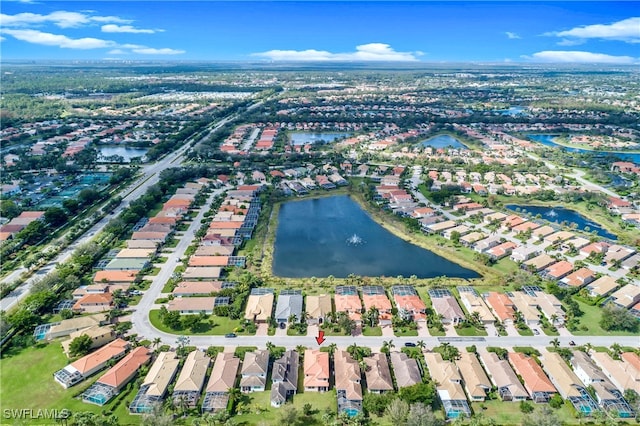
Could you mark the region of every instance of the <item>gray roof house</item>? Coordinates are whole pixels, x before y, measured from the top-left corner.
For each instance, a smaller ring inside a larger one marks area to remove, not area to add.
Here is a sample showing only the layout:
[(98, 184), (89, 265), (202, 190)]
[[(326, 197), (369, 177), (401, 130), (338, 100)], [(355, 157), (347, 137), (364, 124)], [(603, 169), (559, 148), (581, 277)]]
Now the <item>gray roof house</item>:
[(296, 316), (296, 322), (300, 322), (302, 315), (302, 311), (303, 299), (301, 290), (282, 290), (278, 297), (274, 316), (276, 321), (279, 323), (287, 323), (292, 314)]
[(270, 397), (272, 407), (279, 407), (286, 402), (287, 398), (297, 392), (297, 388), (299, 364), (299, 354), (295, 351), (288, 349), (281, 358), (275, 361), (272, 368), (272, 385)]
[(258, 391), (264, 391), (265, 389), (269, 363), (269, 350), (258, 350), (258, 351), (246, 353), (244, 359), (241, 372), (240, 388), (242, 392), (247, 393)]

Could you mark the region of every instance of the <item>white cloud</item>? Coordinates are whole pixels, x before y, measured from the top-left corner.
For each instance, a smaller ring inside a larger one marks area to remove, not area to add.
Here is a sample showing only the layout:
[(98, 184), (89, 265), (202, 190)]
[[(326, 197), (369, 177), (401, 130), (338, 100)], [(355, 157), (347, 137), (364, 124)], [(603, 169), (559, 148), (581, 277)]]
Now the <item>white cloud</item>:
[(584, 44), (587, 41), (583, 39), (563, 39), (555, 44), (562, 46), (575, 46)]
[(598, 39), (623, 41), (629, 43), (640, 43), (640, 17), (633, 17), (609, 24), (598, 24), (579, 27), (564, 31), (545, 33), (547, 35), (561, 37), (568, 37), (582, 39)]
[(26, 27), (43, 24), (51, 23), (61, 28), (75, 28), (90, 24), (93, 22), (99, 22), (120, 23), (125, 24), (133, 21), (113, 16), (91, 16), (84, 13), (64, 11), (56, 11), (46, 15), (31, 13), (20, 13), (13, 15), (0, 14), (0, 21), (4, 27)]
[(273, 50), (252, 54), (252, 56), (264, 57), (276, 61), (418, 61), (417, 56), (421, 56), (425, 53), (419, 51), (413, 52), (396, 52), (390, 45), (382, 43), (371, 43), (357, 46), (355, 52), (339, 53), (334, 53), (327, 51), (311, 49), (301, 51), (293, 50)]
[(136, 28), (130, 25), (126, 25), (106, 24), (101, 27), (101, 31), (107, 33), (138, 33), (153, 34), (157, 32), (161, 32), (165, 30), (157, 29), (142, 29)]
[(165, 48), (156, 48), (143, 47), (139, 48), (131, 49), (135, 53), (149, 55), (173, 55), (182, 54), (186, 51), (177, 49)]
[(630, 64), (637, 63), (639, 59), (628, 56), (616, 56), (599, 53), (588, 52), (584, 51), (543, 51), (532, 54), (532, 56), (523, 56), (523, 58), (539, 62), (568, 63), (596, 63), (619, 64)]
[(26, 29), (22, 30), (12, 29), (3, 29), (1, 33), (10, 35), (19, 40), (34, 44), (50, 46), (56, 46), (61, 48), (78, 49), (92, 49), (113, 47), (117, 44), (112, 41), (88, 37), (86, 38), (73, 39), (66, 36), (43, 32), (36, 30)]
[(49, 46), (55, 46), (61, 48), (89, 50), (87, 49), (103, 49), (108, 48), (113, 49), (108, 53), (115, 54), (125, 54), (134, 53), (146, 55), (174, 55), (186, 53), (185, 51), (176, 49), (166, 48), (152, 48), (147, 46), (135, 44), (119, 44), (114, 41), (88, 37), (75, 39), (62, 35), (49, 33), (31, 29), (18, 29), (2, 28), (0, 33), (11, 36), (18, 40), (34, 44)]
[(506, 36), (510, 39), (520, 39), (521, 37), (517, 34), (516, 33), (507, 31), (506, 33), (505, 31)]

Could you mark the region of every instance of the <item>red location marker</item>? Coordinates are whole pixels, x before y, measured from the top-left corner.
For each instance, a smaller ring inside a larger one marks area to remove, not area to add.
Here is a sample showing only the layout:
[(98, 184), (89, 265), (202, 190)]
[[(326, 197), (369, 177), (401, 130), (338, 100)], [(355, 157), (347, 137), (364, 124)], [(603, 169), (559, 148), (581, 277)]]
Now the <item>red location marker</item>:
[(324, 335), (324, 331), (319, 331), (318, 333), (318, 337), (316, 337), (316, 340), (319, 345), (321, 345), (325, 340)]

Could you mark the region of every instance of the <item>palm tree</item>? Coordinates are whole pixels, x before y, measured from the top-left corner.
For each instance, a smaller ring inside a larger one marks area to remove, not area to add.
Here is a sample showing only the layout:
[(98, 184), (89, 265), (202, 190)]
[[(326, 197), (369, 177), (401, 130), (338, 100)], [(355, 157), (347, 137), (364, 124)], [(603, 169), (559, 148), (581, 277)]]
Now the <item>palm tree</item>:
[(615, 343), (610, 346), (610, 347), (612, 354), (612, 358), (615, 359), (620, 359), (620, 356), (622, 352), (622, 348), (620, 344), (616, 343)]
[(294, 323), (297, 322), (297, 318), (296, 314), (291, 314), (288, 318), (288, 322), (290, 323)]
[(552, 314), (550, 317), (551, 325), (554, 326), (555, 326), (555, 324), (558, 319), (558, 315), (556, 314)]
[(422, 352), (425, 349), (426, 345), (426, 343), (422, 340), (418, 340), (416, 344), (418, 348), (420, 348)]
[(242, 395), (242, 394), (239, 388), (233, 387), (228, 390), (229, 399), (231, 402), (232, 407), (238, 400), (239, 400)]
[(560, 342), (558, 338), (554, 338), (554, 339), (550, 341), (550, 343), (556, 350), (560, 346)]
[(153, 339), (153, 346), (156, 351), (159, 347), (159, 346), (162, 341), (160, 337), (157, 337)]
[(381, 350), (382, 353), (389, 354), (390, 350), (395, 347), (395, 346), (391, 340), (388, 341), (383, 341), (383, 344)]
[(337, 345), (336, 343), (332, 343), (328, 345), (328, 351), (330, 355), (330, 356), (334, 356), (333, 355), (337, 349)]
[(307, 348), (306, 346), (302, 345), (297, 345), (296, 347), (296, 351), (302, 359), (302, 356), (303, 358), (305, 352)]
[(267, 341), (269, 342), (266, 342), (266, 349), (270, 352), (272, 352), (275, 347), (275, 346), (271, 341)]

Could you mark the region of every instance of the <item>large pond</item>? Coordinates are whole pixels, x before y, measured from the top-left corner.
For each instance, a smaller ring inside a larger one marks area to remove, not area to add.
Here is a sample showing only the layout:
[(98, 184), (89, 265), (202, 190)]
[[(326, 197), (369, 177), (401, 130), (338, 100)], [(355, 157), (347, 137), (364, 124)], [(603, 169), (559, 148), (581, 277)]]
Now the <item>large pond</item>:
[(147, 148), (142, 148), (123, 146), (99, 146), (99, 161), (105, 161), (110, 157), (114, 156), (118, 156), (123, 158), (123, 162), (130, 162), (132, 158), (137, 157), (141, 157), (145, 156), (148, 150)]
[(555, 143), (553, 139), (560, 135), (548, 134), (527, 134), (528, 138), (534, 141), (550, 147), (560, 147), (568, 152), (585, 153), (602, 156), (613, 156), (623, 160), (630, 161), (640, 165), (640, 153), (609, 152), (605, 151), (586, 150), (580, 148), (568, 147)]
[(285, 203), (281, 206), (278, 219), (279, 223), (276, 235), (273, 269), (274, 275), (285, 277), (326, 277), (330, 275), (337, 277), (346, 277), (350, 274), (365, 276), (393, 276), (402, 275), (406, 277), (414, 275), (420, 278), (443, 276), (467, 278), (476, 278), (480, 276), (474, 271), (466, 269), (427, 250), (411, 244), (393, 235), (376, 222), (355, 202), (347, 196), (333, 196), (325, 198), (313, 199)]
[(421, 142), (422, 145), (426, 147), (432, 147), (436, 149), (443, 148), (466, 149), (468, 148), (457, 139), (451, 136), (447, 135), (439, 135)]
[(615, 240), (616, 236), (608, 231), (598, 224), (590, 221), (585, 217), (575, 211), (561, 207), (552, 207), (524, 205), (509, 204), (505, 206), (512, 211), (526, 212), (534, 216), (540, 214), (542, 218), (550, 222), (556, 222), (559, 224), (564, 221), (568, 224), (574, 223), (577, 225), (577, 229), (589, 232), (595, 231), (601, 237)]
[(350, 137), (351, 135), (350, 133), (338, 132), (294, 132), (289, 134), (292, 145), (304, 145), (308, 143), (330, 143), (335, 141), (339, 139)]

